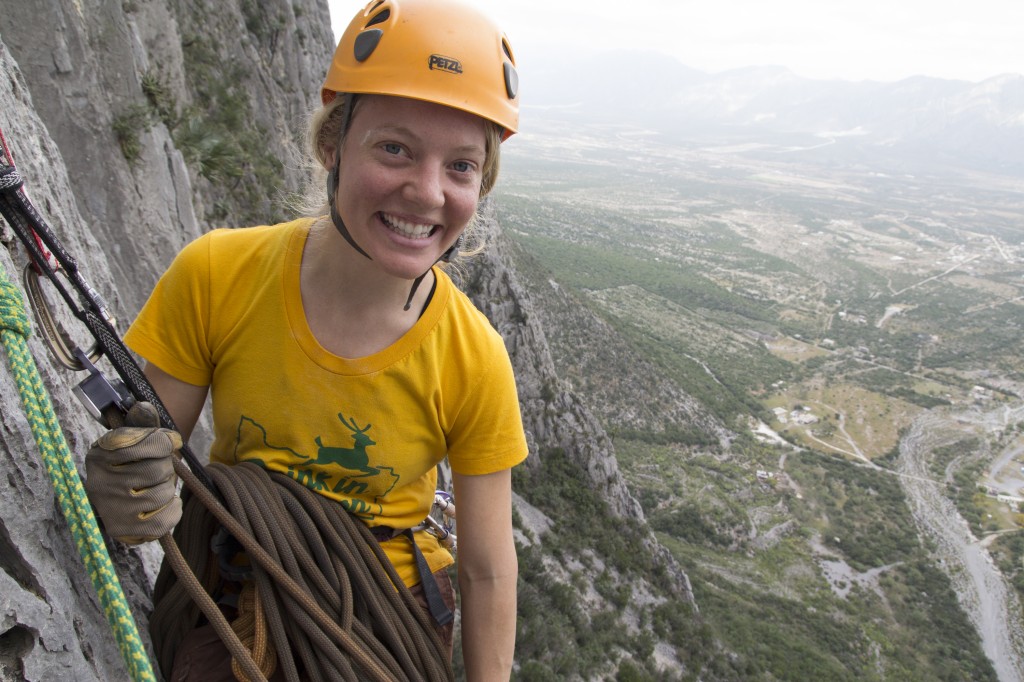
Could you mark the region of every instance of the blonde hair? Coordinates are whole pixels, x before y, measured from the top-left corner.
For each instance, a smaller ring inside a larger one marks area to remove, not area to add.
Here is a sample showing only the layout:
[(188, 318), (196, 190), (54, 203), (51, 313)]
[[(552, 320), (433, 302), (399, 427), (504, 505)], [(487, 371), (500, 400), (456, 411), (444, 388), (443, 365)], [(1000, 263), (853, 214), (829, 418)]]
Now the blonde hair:
[[(328, 149), (341, 149), (348, 123), (360, 103), (359, 97), (349, 93), (338, 93), (335, 97), (324, 106), (316, 108), (311, 114), (307, 131), (307, 148), (310, 154), (310, 180), (297, 203), (298, 210), (306, 216), (323, 216), (329, 212), (326, 165), (328, 161)], [(504, 130), (498, 124), (485, 120), (485, 153), (479, 198), (482, 199), (488, 195), (496, 183), (500, 167), (500, 147)], [(479, 215), (479, 204), (477, 213), (464, 230), (460, 246), (453, 258), (458, 255), (471, 255), (480, 251), (482, 246), (476, 236), (474, 228)], [(352, 115), (346, 111), (351, 101), (353, 108)]]

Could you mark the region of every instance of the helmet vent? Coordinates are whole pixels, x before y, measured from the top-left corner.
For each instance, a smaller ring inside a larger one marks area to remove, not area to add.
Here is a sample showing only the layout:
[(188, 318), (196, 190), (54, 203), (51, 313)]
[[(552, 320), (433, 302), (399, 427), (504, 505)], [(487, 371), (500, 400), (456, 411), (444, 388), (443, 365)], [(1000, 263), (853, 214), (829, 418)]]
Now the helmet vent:
[(515, 59), (512, 53), (508, 40), (503, 38), (501, 42), (503, 51), (508, 58), (514, 65)]
[(361, 32), (356, 38), (354, 44), (354, 56), (357, 61), (361, 63), (368, 59), (378, 45), (383, 35), (383, 31), (379, 29), (371, 29)]
[(504, 65), (504, 75), (506, 90), (509, 99), (514, 100), (518, 92), (519, 80), (517, 72), (515, 68), (511, 63), (505, 62)]
[[(365, 26), (365, 28), (387, 21), (390, 17), (390, 9), (385, 9), (385, 10), (377, 14), (373, 17), (370, 20)], [(383, 3), (378, 3), (377, 7), (378, 6)]]

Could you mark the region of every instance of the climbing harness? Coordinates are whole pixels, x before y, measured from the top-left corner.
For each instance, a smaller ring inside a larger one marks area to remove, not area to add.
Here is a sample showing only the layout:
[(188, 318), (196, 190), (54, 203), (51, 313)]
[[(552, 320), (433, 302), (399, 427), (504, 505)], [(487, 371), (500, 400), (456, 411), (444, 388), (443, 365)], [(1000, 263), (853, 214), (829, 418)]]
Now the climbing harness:
[[(173, 535), (186, 544), (184, 553), (170, 533), (159, 539), (166, 557), (155, 590), (151, 635), (163, 669), (169, 672), (177, 643), (204, 615), (232, 655), (235, 675), (240, 680), (266, 680), (279, 664), (290, 682), (299, 680), (300, 670), (314, 680), (452, 680), (451, 662), (432, 625), (366, 527), (338, 505), (284, 475), (270, 473), (253, 464), (204, 468), (186, 446), (173, 466), (184, 485), (185, 512)], [(77, 265), (30, 202), (1, 130), (0, 211), (31, 257), (24, 280), (49, 349), (63, 366), (90, 374), (73, 390), (92, 415), (109, 428), (118, 427), (135, 399), (154, 403), (164, 427), (177, 430), (172, 419), (118, 334), (104, 301), (82, 276)], [(72, 504), (65, 513), (134, 680), (155, 679), (89, 504), (51, 406), (48, 416), (37, 420), (35, 402), (23, 398), (44, 459), (53, 448), (52, 441), (63, 443), (62, 462), (46, 465), (63, 507), (68, 489)], [(244, 549), (253, 566), (252, 582), (242, 590), (238, 621), (229, 624), (213, 596), (222, 581), (208, 543), (218, 524)], [(52, 315), (39, 286), (39, 277), (47, 277), (76, 318), (83, 322), (97, 343), (87, 352), (78, 348)], [(17, 291), (5, 276), (0, 279), (3, 343), (27, 337), (29, 327), (23, 305), (6, 305)], [(105, 354), (120, 378), (110, 383), (93, 363)], [(455, 542), (448, 522), (427, 519), (428, 530)], [(28, 364), (19, 355), (11, 362), (17, 376)], [(430, 611), (439, 623), (441, 612), (434, 598)], [(49, 404), (40, 380), (23, 382), (40, 389)], [(7, 323), (7, 307), (21, 310)], [(196, 518), (207, 530), (195, 531)], [(78, 293), (78, 302), (67, 285)]]

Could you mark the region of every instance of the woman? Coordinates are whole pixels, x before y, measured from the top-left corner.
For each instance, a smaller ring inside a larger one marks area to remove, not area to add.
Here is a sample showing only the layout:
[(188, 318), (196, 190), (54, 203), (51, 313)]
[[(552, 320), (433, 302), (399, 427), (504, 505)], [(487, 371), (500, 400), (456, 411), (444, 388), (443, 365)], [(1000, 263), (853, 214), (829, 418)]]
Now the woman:
[[(439, 584), (442, 595), (452, 557), (429, 533), (415, 532), (415, 547), (402, 530), (420, 525), (433, 503), (437, 463), (448, 456), (459, 510), (459, 583), (465, 668), (470, 680), (509, 679), (514, 646), (517, 566), (511, 524), (511, 470), (527, 453), (510, 362), (500, 337), (437, 265), (455, 255), (480, 203), (496, 179), (500, 142), (515, 132), (518, 122), (517, 76), (508, 42), (494, 24), (470, 8), (445, 0), (375, 0), (355, 16), (339, 43), (322, 91), (323, 106), (310, 125), (313, 153), (327, 175), (327, 215), (278, 225), (210, 232), (185, 248), (162, 278), (125, 339), (147, 362), (145, 372), (187, 441), (209, 392), (215, 425), (211, 462), (257, 461), (336, 501), (372, 528), (407, 586)], [(176, 445), (174, 433), (120, 429), (103, 436), (87, 456), (90, 495), (112, 536), (135, 540), (162, 536), (179, 520), (180, 505), (165, 486), (155, 486), (140, 521), (119, 478), (125, 470), (110, 463), (162, 460)], [(434, 575), (419, 575), (417, 549)], [(175, 667), (190, 654), (187, 642), (181, 646)]]

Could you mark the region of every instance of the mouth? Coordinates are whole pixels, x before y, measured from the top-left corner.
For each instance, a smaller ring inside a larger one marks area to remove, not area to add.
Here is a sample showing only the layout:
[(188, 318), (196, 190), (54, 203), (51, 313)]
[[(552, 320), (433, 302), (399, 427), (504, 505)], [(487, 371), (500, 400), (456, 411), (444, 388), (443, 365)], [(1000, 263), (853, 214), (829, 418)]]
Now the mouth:
[(389, 229), (404, 237), (412, 239), (425, 239), (431, 236), (437, 228), (438, 230), (440, 225), (411, 222), (383, 212), (379, 212), (378, 215), (383, 224)]

